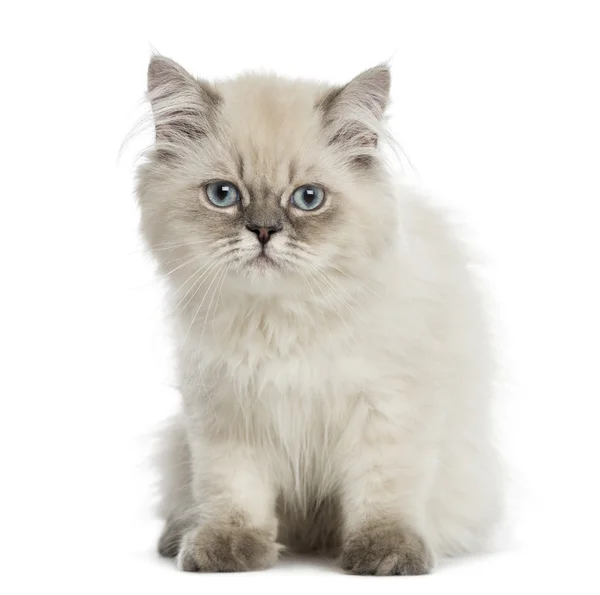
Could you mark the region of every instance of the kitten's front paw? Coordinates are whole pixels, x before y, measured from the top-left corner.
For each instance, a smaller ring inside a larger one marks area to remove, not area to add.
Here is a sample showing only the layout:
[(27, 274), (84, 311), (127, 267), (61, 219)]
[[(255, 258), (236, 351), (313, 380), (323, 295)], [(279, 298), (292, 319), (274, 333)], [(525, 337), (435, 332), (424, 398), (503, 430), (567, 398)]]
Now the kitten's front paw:
[(342, 568), (354, 574), (367, 575), (420, 575), (429, 573), (433, 569), (434, 563), (433, 554), (423, 539), (410, 529), (382, 524), (367, 527), (350, 535), (345, 541), (342, 557)]
[(190, 531), (184, 537), (177, 559), (177, 565), (180, 570), (191, 572), (235, 572), (265, 569), (275, 564), (281, 546), (275, 542), (270, 530), (227, 525), (214, 527), (202, 526)]

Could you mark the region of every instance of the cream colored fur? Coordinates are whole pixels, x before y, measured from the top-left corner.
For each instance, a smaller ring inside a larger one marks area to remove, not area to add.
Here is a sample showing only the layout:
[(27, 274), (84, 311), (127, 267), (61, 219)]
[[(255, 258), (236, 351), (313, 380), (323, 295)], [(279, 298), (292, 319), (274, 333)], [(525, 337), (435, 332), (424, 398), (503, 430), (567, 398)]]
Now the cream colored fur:
[[(430, 553), (438, 557), (476, 551), (484, 545), (500, 514), (501, 485), (498, 461), (491, 443), (490, 413), (493, 369), (481, 301), (470, 271), (469, 256), (442, 213), (425, 200), (392, 180), (374, 143), (345, 139), (341, 145), (331, 138), (345, 121), (359, 121), (363, 130), (384, 137), (382, 114), (387, 98), (386, 68), (365, 73), (336, 105), (322, 107), (328, 87), (255, 74), (216, 84), (200, 83), (165, 58), (154, 58), (150, 71), (150, 94), (158, 127), (177, 121), (176, 101), (197, 106), (203, 132), (193, 139), (176, 128), (157, 142), (140, 171), (139, 194), (143, 233), (173, 291), (170, 306), (176, 331), (183, 410), (164, 439), (162, 512), (169, 521), (165, 536), (183, 569), (219, 570), (218, 535), (259, 531), (267, 550), (231, 569), (270, 566), (276, 559), (279, 543), (300, 549), (347, 549), (371, 527), (391, 527), (423, 541), (422, 571), (431, 570)], [(243, 210), (264, 190), (271, 208), (286, 210), (292, 189), (309, 181), (327, 187), (329, 203), (321, 213), (293, 213), (266, 247), (279, 265), (267, 268), (254, 262), (260, 248), (255, 235), (207, 203), (200, 187), (212, 179), (232, 180), (244, 194)], [(409, 538), (401, 537), (381, 553), (367, 538), (364, 555), (378, 557), (372, 574), (410, 573), (410, 554), (395, 553)], [(353, 158), (362, 152), (376, 158), (376, 164), (359, 165)], [(240, 558), (245, 550), (232, 546), (230, 555)], [(175, 153), (169, 159), (160, 153), (161, 147)]]

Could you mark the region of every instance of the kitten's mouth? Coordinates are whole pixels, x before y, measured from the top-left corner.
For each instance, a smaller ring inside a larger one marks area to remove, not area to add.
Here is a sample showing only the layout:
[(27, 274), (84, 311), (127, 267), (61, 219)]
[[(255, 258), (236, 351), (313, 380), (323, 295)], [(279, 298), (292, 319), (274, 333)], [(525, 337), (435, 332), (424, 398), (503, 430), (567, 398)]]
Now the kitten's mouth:
[(254, 262), (260, 263), (262, 265), (266, 265), (277, 266), (277, 263), (269, 256), (263, 251), (254, 259)]
[(271, 270), (275, 269), (280, 268), (279, 264), (275, 259), (270, 256), (263, 250), (255, 257), (251, 260), (249, 264), (254, 267), (258, 268), (260, 270)]

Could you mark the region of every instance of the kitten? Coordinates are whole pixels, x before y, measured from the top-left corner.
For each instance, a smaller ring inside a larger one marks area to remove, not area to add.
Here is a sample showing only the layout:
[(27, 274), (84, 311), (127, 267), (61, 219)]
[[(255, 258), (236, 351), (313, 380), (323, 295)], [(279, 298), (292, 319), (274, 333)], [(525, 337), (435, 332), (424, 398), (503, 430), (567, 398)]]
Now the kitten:
[(159, 545), (161, 555), (177, 557), (178, 568), (189, 571), (238, 571), (267, 568), (275, 564), (281, 548), (341, 554), (341, 567), (356, 574), (406, 575), (430, 573), (438, 557), (475, 551), (485, 542), (500, 513), (500, 477), (497, 458), (490, 442), (491, 361), (480, 299), (469, 272), (469, 258), (441, 213), (393, 181), (380, 153), (391, 78), (387, 66), (371, 68), (340, 88), (253, 74), (213, 84), (194, 78), (173, 61), (155, 55), (148, 69), (148, 94), (154, 117), (156, 140), (139, 172), (137, 191), (143, 235), (170, 285), (183, 411), (164, 438), (162, 458), (164, 529)]

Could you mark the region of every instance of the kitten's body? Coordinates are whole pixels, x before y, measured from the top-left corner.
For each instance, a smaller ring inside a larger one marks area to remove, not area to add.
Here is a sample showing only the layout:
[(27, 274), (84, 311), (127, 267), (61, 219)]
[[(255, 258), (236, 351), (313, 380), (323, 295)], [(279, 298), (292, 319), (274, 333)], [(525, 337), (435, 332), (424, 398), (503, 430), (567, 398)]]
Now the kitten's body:
[[(338, 136), (323, 136), (322, 130), (343, 120), (340, 112), (323, 120), (324, 103), (339, 100), (316, 85), (293, 86), (272, 77), (249, 77), (211, 89), (223, 99), (216, 103), (225, 128), (205, 135), (229, 139), (197, 145), (199, 165), (190, 160), (194, 145), (172, 131), (162, 137), (170, 150), (175, 136), (184, 146), (185, 168), (174, 158), (155, 154), (142, 171), (139, 191), (144, 232), (162, 267), (177, 291), (203, 264), (205, 286), (182, 301), (183, 292), (173, 296), (184, 412), (165, 438), (163, 511), (169, 519), (159, 547), (165, 555), (178, 555), (180, 568), (195, 570), (238, 570), (266, 567), (275, 562), (280, 544), (299, 550), (342, 550), (343, 567), (358, 573), (399, 574), (429, 572), (435, 555), (453, 555), (481, 548), (499, 513), (499, 472), (489, 437), (491, 367), (479, 300), (468, 271), (468, 258), (441, 214), (403, 188), (393, 186), (382, 168), (371, 162), (376, 148), (362, 137), (355, 145), (347, 134), (337, 149)], [(256, 238), (244, 229), (223, 234), (219, 219), (206, 223), (196, 209), (187, 182), (194, 179), (233, 179), (253, 197), (239, 209), (248, 216), (251, 206), (275, 210), (284, 191), (316, 178), (331, 191), (333, 205), (320, 215), (301, 214), (284, 215), (284, 233), (273, 236), (266, 254), (283, 260), (277, 265), (246, 259), (255, 252)], [(343, 105), (356, 121), (359, 111), (346, 90)], [(371, 132), (379, 120), (364, 114), (361, 123)], [(161, 103), (154, 100), (159, 151)], [(222, 162), (224, 150), (232, 154), (230, 169)], [(236, 260), (218, 259), (236, 249)], [(358, 90), (369, 92), (364, 79)], [(277, 199), (266, 199), (276, 187)], [(385, 87), (377, 80), (377, 94)]]

